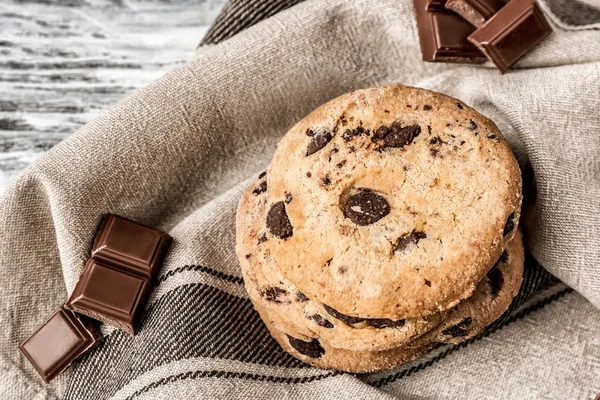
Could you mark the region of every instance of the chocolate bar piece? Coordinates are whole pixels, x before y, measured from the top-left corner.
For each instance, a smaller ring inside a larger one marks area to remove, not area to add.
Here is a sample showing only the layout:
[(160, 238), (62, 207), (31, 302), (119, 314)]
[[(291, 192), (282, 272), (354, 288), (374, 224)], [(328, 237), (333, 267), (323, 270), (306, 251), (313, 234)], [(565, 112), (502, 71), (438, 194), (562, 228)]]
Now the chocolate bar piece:
[(480, 27), (483, 24), (505, 5), (505, 0), (447, 0), (445, 7), (455, 12), (476, 27)]
[(105, 263), (117, 265), (125, 269), (130, 269), (134, 272), (149, 277), (154, 276), (171, 242), (171, 237), (155, 229), (149, 228), (124, 218), (109, 214), (105, 218), (100, 232), (96, 238), (92, 252), (92, 258)]
[(429, 0), (414, 0), (414, 5), (421, 50), (424, 61), (437, 61), (471, 63), (481, 63), (486, 60), (485, 56), (472, 44), (466, 39), (475, 29), (474, 27), (458, 15), (443, 8), (436, 8), (434, 3)]
[(552, 32), (551, 28), (539, 7), (533, 0), (512, 0), (502, 8), (480, 28), (471, 34), (468, 39), (483, 51), (486, 55), (502, 72), (506, 71), (517, 61), (537, 44)]
[(41, 326), (25, 341), (20, 346), (21, 350), (46, 383), (50, 381), (68, 367), (73, 361), (92, 349), (101, 342), (101, 337), (91, 324), (84, 317), (80, 317), (68, 309), (62, 307)]
[(118, 328), (130, 334), (134, 335), (150, 291), (151, 282), (158, 270), (171, 241), (170, 236), (157, 230), (143, 226), (127, 219), (114, 215), (106, 215), (92, 250), (92, 257), (87, 263), (73, 292), (66, 305), (70, 309)]
[(67, 303), (69, 309), (116, 327), (134, 336), (140, 316), (149, 294), (150, 281), (147, 277), (136, 274), (129, 270), (90, 259), (86, 265), (84, 271)]

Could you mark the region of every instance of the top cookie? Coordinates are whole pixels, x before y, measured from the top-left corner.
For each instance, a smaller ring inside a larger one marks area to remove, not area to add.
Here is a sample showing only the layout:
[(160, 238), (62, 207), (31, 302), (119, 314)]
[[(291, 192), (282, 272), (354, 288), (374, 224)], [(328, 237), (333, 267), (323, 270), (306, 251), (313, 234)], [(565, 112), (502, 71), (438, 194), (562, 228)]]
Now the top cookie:
[(456, 99), (423, 89), (394, 85), (357, 91), (341, 96), (320, 107), (294, 126), (280, 142), (271, 165), (267, 183), (269, 189), (264, 229), (264, 243), (281, 273), (309, 297), (325, 303), (344, 314), (364, 318), (389, 318), (394, 320), (427, 315), (450, 308), (469, 296), (497, 259), (513, 235), (520, 214), (521, 180), (519, 167), (507, 143), (493, 122)]

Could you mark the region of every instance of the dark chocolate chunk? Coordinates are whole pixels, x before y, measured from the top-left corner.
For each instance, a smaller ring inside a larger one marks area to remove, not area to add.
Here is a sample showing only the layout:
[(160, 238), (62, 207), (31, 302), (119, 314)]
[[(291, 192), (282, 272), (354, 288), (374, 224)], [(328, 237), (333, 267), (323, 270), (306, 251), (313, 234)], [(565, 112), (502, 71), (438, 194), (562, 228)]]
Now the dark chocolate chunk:
[(362, 190), (348, 198), (343, 210), (344, 216), (356, 224), (362, 226), (372, 224), (389, 214), (390, 210), (390, 207), (387, 201), (383, 197), (368, 190)]
[(322, 180), (323, 184), (325, 185), (329, 185), (331, 182), (330, 178), (327, 176), (325, 176)]
[(492, 298), (495, 298), (502, 289), (504, 282), (504, 278), (502, 272), (499, 268), (495, 266), (486, 274), (490, 288), (490, 293)]
[(385, 126), (380, 126), (375, 133), (375, 137), (382, 139), (388, 134), (389, 130), (389, 128)]
[(365, 321), (365, 319), (364, 318), (349, 316), (341, 313), (336, 310), (325, 304), (323, 304), (323, 305), (325, 309), (329, 314), (337, 319), (350, 325), (356, 324)]
[(315, 131), (309, 128), (308, 128), (306, 132), (306, 135), (310, 137), (316, 136), (315, 135)]
[(254, 195), (258, 195), (267, 191), (267, 181), (262, 181), (257, 187), (256, 186), (252, 192)]
[(449, 335), (453, 337), (463, 337), (468, 335), (469, 328), (472, 322), (472, 317), (467, 317), (457, 324), (450, 327), (442, 331), (442, 335)]
[(489, 139), (497, 143), (501, 142), (500, 141), (500, 140), (497, 135), (493, 134), (491, 135), (489, 135), (488, 138)]
[(319, 325), (325, 328), (330, 329), (334, 328), (334, 325), (328, 320), (321, 315), (319, 314), (311, 314), (313, 315), (308, 315), (307, 318), (313, 321)]
[(289, 204), (293, 200), (293, 196), (292, 195), (288, 193), (287, 195), (286, 193), (285, 199), (285, 203)]
[(267, 172), (265, 171), (261, 173), (258, 177), (260, 179), (261, 179), (266, 176)]
[(456, 103), (456, 105), (459, 109), (463, 109), (463, 107), (461, 103)]
[(325, 352), (325, 351), (317, 339), (313, 339), (313, 340), (309, 342), (298, 339), (288, 335), (287, 335), (290, 345), (297, 351), (301, 354), (307, 356), (311, 358), (320, 358)]
[(305, 302), (309, 301), (309, 299), (306, 295), (301, 292), (298, 292), (296, 296), (296, 301), (299, 302)]
[(470, 120), (468, 127), (469, 130), (473, 130), (477, 129), (477, 124), (472, 120)]
[(381, 329), (386, 328), (400, 328), (405, 326), (405, 320), (399, 320), (395, 321), (390, 319), (367, 319), (367, 325), (372, 326), (372, 327)]
[(350, 129), (345, 130), (343, 134), (342, 135), (343, 141), (347, 142), (351, 141), (354, 137), (364, 135), (370, 136), (370, 132), (369, 130), (365, 130), (362, 126), (359, 126), (354, 129), (350, 130)]
[(27, 339), (20, 345), (20, 349), (45, 382), (49, 382), (68, 367), (77, 359), (98, 345), (101, 341), (101, 336), (88, 321), (62, 306), (58, 311), (54, 314)]
[(503, 7), (505, 3), (504, 0), (446, 0), (445, 7), (457, 13), (474, 26), (479, 27), (485, 23), (485, 21), (492, 17), (499, 9)]
[(421, 239), (425, 239), (427, 237), (425, 232), (414, 231), (411, 233), (403, 236), (399, 238), (395, 246), (394, 252), (401, 252), (405, 250), (410, 244), (417, 244)]
[(312, 178), (312, 176), (311, 172), (307, 172), (306, 175), (306, 176), (310, 178), (311, 176)]
[(515, 228), (514, 213), (511, 213), (506, 222), (505, 225), (503, 232), (503, 236), (505, 237), (512, 233)]
[(337, 164), (336, 167), (338, 168), (342, 168), (347, 162), (347, 160), (343, 160)]
[(82, 274), (71, 296), (66, 304), (67, 308), (118, 328), (130, 334), (134, 335), (149, 294), (150, 284), (150, 278), (137, 274), (128, 269), (121, 268), (117, 266), (90, 259), (86, 265)]
[(386, 147), (402, 147), (406, 145), (411, 144), (415, 137), (419, 135), (421, 131), (421, 127), (418, 125), (413, 125), (402, 128), (395, 122), (392, 126), (389, 133), (384, 137), (384, 143)]
[(467, 38), (475, 29), (471, 24), (458, 15), (443, 8), (443, 1), (437, 7), (428, 0), (414, 0), (414, 7), (416, 16), (418, 33), (423, 61), (435, 61), (473, 63), (482, 63), (487, 59), (477, 47), (470, 43)]
[(287, 303), (290, 302), (286, 299), (281, 298), (288, 296), (288, 291), (279, 287), (275, 287), (271, 286), (264, 289), (260, 290), (261, 297), (268, 301), (276, 303)]
[(130, 220), (110, 214), (105, 216), (100, 231), (95, 240), (92, 251), (92, 258), (108, 264), (116, 265), (122, 269), (128, 269), (135, 273), (151, 278), (155, 275), (172, 240), (170, 236), (158, 230), (144, 226)]
[(432, 109), (433, 108), (429, 105), (424, 105), (423, 108), (424, 111), (428, 111)]
[(266, 221), (266, 226), (272, 234), (279, 238), (284, 239), (293, 236), (293, 228), (289, 219), (286, 211), (284, 202), (280, 201), (272, 205), (270, 209), (267, 214)]
[(511, 66), (553, 31), (536, 2), (532, 0), (521, 0), (519, 1), (511, 1), (502, 8), (483, 25), (469, 36), (468, 40), (480, 48), (491, 61), (503, 72), (507, 71)]
[(330, 132), (322, 132), (315, 135), (307, 147), (307, 151), (306, 156), (309, 156), (322, 149), (334, 138)]
[(429, 140), (431, 141), (428, 143), (433, 144), (438, 144), (440, 140), (440, 138), (439, 137), (435, 137)]

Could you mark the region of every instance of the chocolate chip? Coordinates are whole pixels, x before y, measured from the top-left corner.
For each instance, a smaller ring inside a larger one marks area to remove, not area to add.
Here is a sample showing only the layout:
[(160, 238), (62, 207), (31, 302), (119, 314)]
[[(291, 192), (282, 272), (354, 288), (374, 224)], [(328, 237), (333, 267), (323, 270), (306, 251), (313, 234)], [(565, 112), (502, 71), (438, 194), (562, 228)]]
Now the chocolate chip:
[(337, 168), (341, 168), (346, 164), (347, 160), (343, 160), (336, 165)]
[[(281, 297), (284, 297), (288, 295), (288, 291), (284, 289), (277, 287), (268, 287), (260, 291), (261, 296), (267, 301), (277, 303), (283, 303), (284, 301), (281, 300)], [(285, 302), (288, 302), (287, 299)]]
[(509, 260), (509, 255), (507, 251), (505, 249), (498, 260), (502, 262), (502, 263), (507, 264)]
[(266, 176), (267, 172), (265, 171), (261, 173), (258, 177), (260, 179), (261, 179)]
[(421, 131), (421, 127), (418, 125), (413, 125), (407, 126), (403, 128), (398, 128), (395, 122), (392, 126), (390, 133), (384, 137), (384, 143), (386, 147), (402, 147), (406, 145), (411, 144), (415, 137), (419, 135)]
[(309, 156), (322, 149), (334, 138), (330, 132), (322, 132), (315, 135), (307, 147), (307, 151), (306, 156)]
[(296, 296), (296, 301), (299, 302), (305, 302), (309, 301), (309, 298), (301, 292), (298, 292)]
[(456, 103), (456, 105), (459, 109), (463, 109), (463, 107), (460, 103)]
[(380, 126), (375, 133), (375, 136), (380, 139), (382, 139), (388, 134), (389, 130), (389, 128), (385, 126)]
[(246, 254), (245, 257), (246, 259), (250, 259), (252, 255), (250, 254)]
[(312, 176), (311, 172), (307, 172), (306, 175), (306, 176), (310, 178)]
[(366, 319), (362, 318), (349, 316), (341, 313), (336, 310), (325, 304), (323, 304), (323, 305), (325, 309), (329, 314), (337, 319), (342, 321), (350, 325), (359, 323), (364, 321)]
[(309, 342), (298, 339), (288, 335), (286, 335), (291, 346), (297, 351), (301, 354), (307, 356), (311, 358), (320, 358), (325, 352), (325, 351), (317, 339), (313, 339), (313, 340)]
[(417, 244), (421, 239), (425, 239), (427, 237), (425, 233), (417, 231), (414, 231), (411, 233), (403, 236), (399, 238), (394, 248), (394, 252), (401, 252), (405, 250), (410, 244)]
[(499, 268), (495, 266), (486, 274), (490, 288), (490, 294), (492, 298), (495, 298), (501, 290), (503, 286), (504, 282), (504, 278), (502, 272)]
[(330, 329), (334, 328), (334, 325), (328, 320), (321, 315), (319, 314), (315, 314), (307, 316), (307, 318), (313, 321), (319, 325), (325, 328)]
[(266, 226), (272, 234), (282, 239), (284, 239), (293, 236), (293, 227), (290, 222), (286, 211), (284, 202), (280, 201), (272, 205), (270, 209), (267, 214), (266, 221)]
[(328, 178), (327, 176), (323, 178), (322, 181), (324, 185), (329, 185), (331, 183), (331, 179), (330, 181), (329, 176)]
[(440, 140), (439, 137), (435, 137), (431, 139), (429, 143), (431, 144), (435, 144), (439, 143)]
[(463, 337), (468, 335), (468, 330), (472, 322), (472, 317), (467, 317), (457, 324), (450, 327), (442, 331), (442, 335), (450, 335), (453, 337)]
[(310, 137), (311, 137), (315, 136), (316, 132), (313, 130), (309, 128), (308, 128), (306, 132), (306, 135)]
[(488, 136), (488, 139), (490, 139), (495, 142), (498, 143), (500, 142), (500, 140), (497, 135), (493, 134)]
[(372, 224), (389, 214), (390, 210), (390, 207), (387, 201), (383, 197), (368, 190), (362, 190), (348, 198), (343, 210), (344, 216), (356, 224), (362, 226)]
[(405, 320), (400, 320), (396, 321), (389, 319), (367, 319), (367, 325), (371, 326), (372, 327), (381, 329), (386, 328), (400, 328), (405, 326)]
[(251, 192), (255, 195), (258, 195), (267, 191), (267, 181), (263, 181)]
[(438, 152), (436, 149), (432, 149), (431, 148), (430, 153), (433, 157), (436, 157)]
[(428, 111), (432, 109), (433, 108), (429, 105), (424, 105), (423, 108), (423, 110)]
[(424, 281), (424, 282), (426, 286), (431, 287), (431, 281), (427, 280)]
[(432, 129), (430, 125), (427, 126), (428, 130), (428, 134), (431, 135), (432, 133)]
[(470, 130), (474, 130), (477, 129), (477, 124), (472, 120), (470, 120), (469, 125), (467, 128)]
[(293, 196), (289, 193), (285, 195), (285, 203), (289, 204), (293, 199)]
[(506, 222), (503, 232), (503, 236), (505, 237), (512, 233), (515, 228), (514, 215), (514, 213), (511, 213)]
[(349, 129), (345, 130), (343, 134), (342, 135), (343, 141), (347, 142), (351, 141), (354, 137), (364, 135), (370, 136), (370, 130), (366, 130), (361, 126), (360, 126), (356, 128), (351, 130)]
[(266, 233), (263, 233), (263, 235), (262, 233), (260, 237), (259, 235), (258, 242), (259, 244), (267, 241), (267, 237)]

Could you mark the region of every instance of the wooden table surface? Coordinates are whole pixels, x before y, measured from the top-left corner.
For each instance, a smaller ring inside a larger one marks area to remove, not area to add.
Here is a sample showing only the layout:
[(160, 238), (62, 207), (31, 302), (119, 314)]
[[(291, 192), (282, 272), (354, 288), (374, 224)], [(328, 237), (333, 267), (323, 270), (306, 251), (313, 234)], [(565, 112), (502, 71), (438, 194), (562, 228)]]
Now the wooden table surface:
[(0, 193), (15, 176), (47, 150), (127, 95), (191, 58), (194, 49), (225, 2), (220, 0), (1, 0), (0, 5)]

